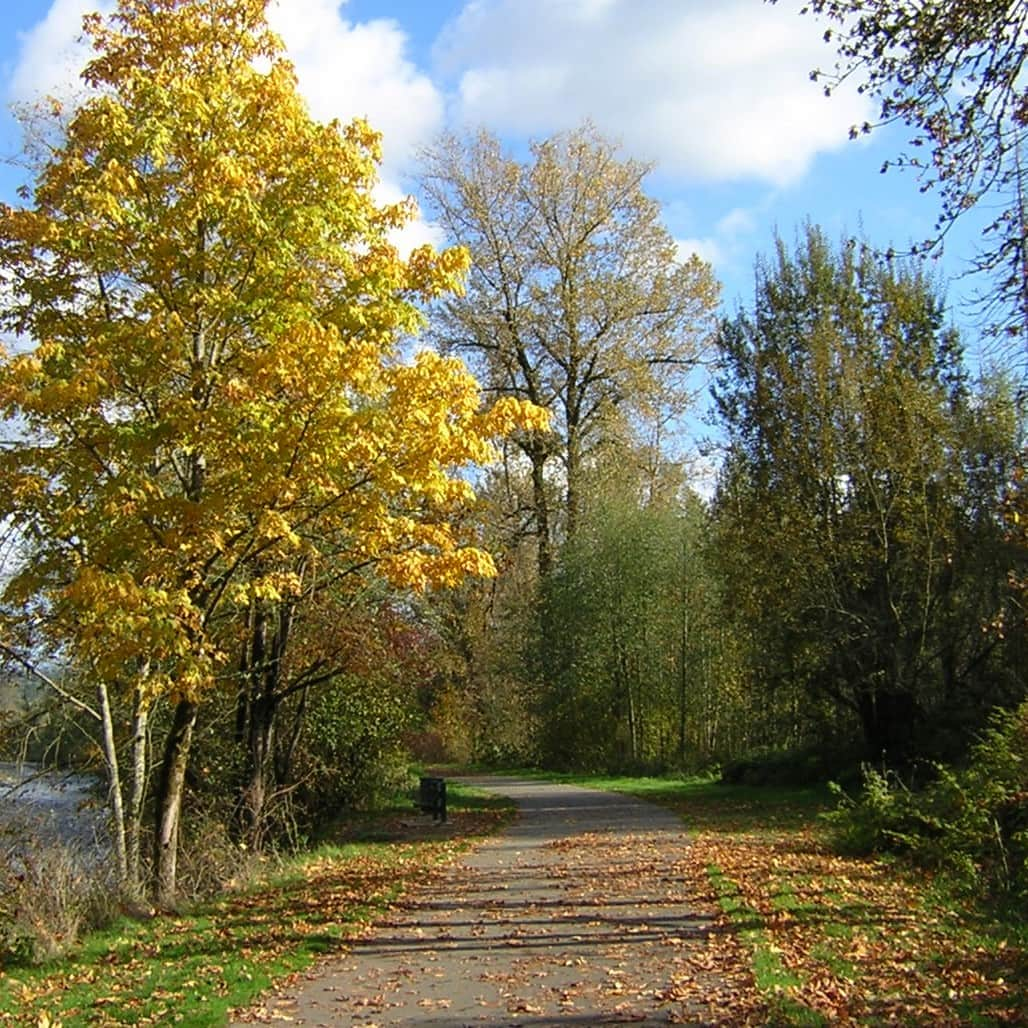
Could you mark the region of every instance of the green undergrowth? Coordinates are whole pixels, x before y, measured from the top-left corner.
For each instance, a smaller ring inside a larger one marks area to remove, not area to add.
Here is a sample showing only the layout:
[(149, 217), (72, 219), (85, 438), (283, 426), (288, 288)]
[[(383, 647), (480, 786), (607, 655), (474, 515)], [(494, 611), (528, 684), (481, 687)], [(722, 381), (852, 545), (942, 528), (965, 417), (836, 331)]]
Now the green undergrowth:
[(962, 767), (951, 767), (936, 763), (917, 767), (922, 780), (916, 787), (896, 772), (864, 766), (860, 789), (851, 794), (837, 787), (838, 806), (828, 818), (837, 850), (858, 854), (897, 853), (913, 864), (948, 876), (969, 895), (997, 902), (1028, 916), (1028, 702), (1015, 711), (995, 713)]

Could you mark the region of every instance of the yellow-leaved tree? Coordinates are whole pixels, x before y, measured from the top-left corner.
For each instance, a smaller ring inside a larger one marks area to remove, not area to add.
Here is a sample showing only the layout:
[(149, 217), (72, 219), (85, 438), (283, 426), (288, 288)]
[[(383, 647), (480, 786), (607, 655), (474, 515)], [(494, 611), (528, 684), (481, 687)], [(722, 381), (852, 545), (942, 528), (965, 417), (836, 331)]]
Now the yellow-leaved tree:
[[(397, 585), (419, 587), (492, 571), (492, 561), (454, 526), (473, 494), (459, 468), (491, 459), (491, 439), (537, 423), (541, 413), (513, 401), (483, 412), (477, 385), (461, 363), (426, 352), (405, 363), (397, 340), (419, 328), (418, 301), (458, 287), (468, 264), (464, 251), (420, 249), (401, 260), (389, 234), (412, 216), (411, 204), (383, 206), (373, 200), (380, 139), (364, 122), (320, 124), (309, 116), (279, 41), (266, 26), (264, 0), (120, 0), (111, 19), (85, 19), (95, 53), (83, 73), (89, 96), (66, 120), (21, 206), (0, 208), (0, 249), (3, 255), (2, 326), (22, 341), (0, 361), (0, 403), (16, 438), (0, 456), (3, 511), (18, 532), (25, 559), (5, 589), (8, 631), (31, 625), (35, 644), (61, 654), (99, 685), (132, 700), (137, 738), (154, 701), (166, 697), (174, 708), (155, 787), (155, 895), (159, 904), (173, 902), (183, 783), (198, 710), (228, 664), (240, 631), (225, 631), (259, 606), (299, 597), (312, 578), (374, 566)], [(134, 785), (129, 802), (129, 843), (118, 848), (128, 883), (138, 876), (138, 816), (143, 792)], [(107, 760), (116, 773), (113, 742)]]

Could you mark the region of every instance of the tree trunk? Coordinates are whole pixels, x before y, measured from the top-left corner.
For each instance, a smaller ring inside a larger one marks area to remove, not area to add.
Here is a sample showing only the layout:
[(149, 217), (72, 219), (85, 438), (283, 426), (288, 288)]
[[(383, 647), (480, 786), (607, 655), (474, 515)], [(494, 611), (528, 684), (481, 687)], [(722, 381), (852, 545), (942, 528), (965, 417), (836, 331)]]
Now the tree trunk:
[(252, 849), (259, 850), (264, 842), (264, 832), (267, 815), (267, 801), (272, 767), (271, 756), (274, 745), (274, 707), (267, 697), (261, 696), (253, 706), (252, 719), (250, 725), (249, 766), (243, 801), (244, 827), (247, 845)]
[(263, 847), (266, 825), (269, 789), (273, 770), (273, 753), (275, 741), (275, 720), (276, 704), (273, 696), (261, 695), (252, 705), (248, 752), (248, 773), (243, 796), (242, 810), (246, 843), (252, 850), (259, 850)]
[(910, 754), (914, 730), (918, 717), (918, 706), (914, 696), (909, 692), (893, 689), (868, 689), (858, 697), (858, 707), (868, 756), (874, 760), (885, 759), (894, 764), (903, 762)]
[(142, 894), (141, 831), (147, 784), (148, 763), (149, 708), (138, 687), (133, 696), (132, 739), (132, 775), (128, 814), (128, 888), (133, 898), (139, 898)]
[(129, 866), (126, 839), (126, 821), (123, 803), (120, 773), (111, 707), (106, 683), (100, 682), (97, 687), (98, 704), (101, 717), (102, 743), (108, 770), (108, 794), (112, 812), (115, 856), (118, 868), (119, 886), (126, 887), (129, 877)]
[(569, 542), (575, 538), (578, 533), (582, 512), (581, 481), (582, 467), (581, 442), (578, 426), (571, 423), (569, 418), (565, 465), (566, 469), (566, 537)]
[(158, 906), (166, 909), (174, 907), (177, 895), (177, 860), (180, 822), (185, 780), (193, 732), (197, 720), (198, 706), (194, 701), (180, 700), (175, 708), (172, 725), (167, 738), (156, 792), (155, 877), (155, 899)]
[(689, 690), (689, 669), (688, 665), (689, 649), (689, 613), (688, 608), (683, 601), (683, 606), (679, 647), (678, 716), (678, 763), (684, 768), (686, 761), (686, 741), (687, 709)]
[(552, 569), (552, 559), (550, 539), (549, 510), (545, 482), (545, 466), (547, 458), (545, 447), (540, 442), (533, 442), (529, 452), (532, 468), (533, 502), (538, 544), (538, 568), (540, 581), (548, 578)]
[(282, 664), (289, 641), (294, 612), (294, 605), (284, 601), (270, 613), (259, 608), (252, 619), (252, 639), (250, 649), (252, 664), (250, 671), (251, 693), (249, 704), (248, 773), (240, 805), (246, 839), (252, 849), (261, 850), (266, 840), (269, 795), (275, 785), (283, 783), (275, 761), (277, 745), (277, 721), (281, 697), (281, 678)]
[(238, 811), (241, 835), (248, 845), (254, 845), (259, 823), (262, 819), (266, 792), (267, 751), (271, 741), (270, 728), (272, 712), (268, 708), (264, 677), (266, 671), (268, 626), (266, 612), (262, 605), (251, 605), (248, 654), (249, 664), (246, 675), (248, 696), (247, 707), (248, 719), (246, 737), (246, 770), (239, 798)]
[(309, 696), (309, 686), (305, 686), (300, 692), (286, 744), (282, 746), (276, 756), (276, 779), (279, 784), (286, 785), (291, 781), (294, 758), (302, 735)]
[(255, 665), (253, 657), (253, 643), (255, 632), (257, 613), (257, 602), (251, 599), (246, 617), (246, 621), (238, 668), (238, 682), (234, 736), (235, 744), (241, 748), (247, 743), (247, 729), (251, 713), (250, 707), (253, 690), (251, 670)]

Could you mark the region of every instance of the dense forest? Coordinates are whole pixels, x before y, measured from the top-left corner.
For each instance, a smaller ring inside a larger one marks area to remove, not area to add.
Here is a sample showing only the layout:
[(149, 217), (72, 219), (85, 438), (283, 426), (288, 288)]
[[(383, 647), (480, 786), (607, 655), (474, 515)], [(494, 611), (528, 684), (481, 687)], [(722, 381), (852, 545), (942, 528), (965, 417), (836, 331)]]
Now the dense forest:
[[(439, 139), (422, 159), (421, 200), (451, 246), (399, 254), (391, 235), (413, 212), (374, 199), (381, 140), (366, 122), (323, 125), (310, 118), (260, 0), (121, 0), (113, 17), (86, 19), (94, 50), (80, 107), (32, 111), (32, 138), (45, 138), (23, 205), (0, 209), (1, 324), (14, 340), (0, 363), (0, 399), (8, 426), (0, 463), (6, 537), (0, 644), (12, 680), (37, 682), (42, 701), (2, 716), (4, 755), (92, 767), (107, 783), (121, 888), (174, 903), (180, 855), (195, 846), (298, 846), (325, 817), (405, 788), (413, 761), (638, 772), (719, 771), (731, 780), (855, 778), (862, 762), (903, 770), (930, 760), (960, 766), (997, 715), (1028, 698), (1025, 383), (1028, 295), (1020, 154), (1028, 118), (1021, 4), (963, 0), (924, 23), (904, 0), (812, 3), (838, 30), (836, 80), (853, 74), (919, 137), (942, 198), (939, 233), (991, 184), (1002, 205), (979, 259), (988, 302), (980, 337), (957, 330), (922, 255), (881, 254), (876, 239), (836, 239), (814, 224), (798, 225), (756, 260), (752, 303), (726, 311), (711, 267), (696, 256), (683, 261), (646, 184), (650, 170), (589, 124), (539, 141), (519, 157), (488, 131)], [(973, 372), (965, 350), (995, 354), (986, 370)], [(981, 82), (949, 105), (954, 81)]]

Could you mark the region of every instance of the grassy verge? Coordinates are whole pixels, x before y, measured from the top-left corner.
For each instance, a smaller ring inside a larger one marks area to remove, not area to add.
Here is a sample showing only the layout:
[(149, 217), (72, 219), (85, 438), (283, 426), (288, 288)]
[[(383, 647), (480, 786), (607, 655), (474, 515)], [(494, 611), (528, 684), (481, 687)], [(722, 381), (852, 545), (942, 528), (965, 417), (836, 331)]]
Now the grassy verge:
[(722, 786), (711, 781), (577, 779), (584, 784), (624, 791), (666, 804), (680, 813), (694, 837), (685, 865), (696, 883), (698, 902), (708, 901), (717, 914), (708, 942), (723, 970), (744, 971), (752, 992), (749, 1022), (788, 1025), (856, 1024), (985, 1025), (1028, 1024), (1028, 925), (966, 903), (941, 883), (890, 862), (838, 857), (826, 845), (817, 816), (830, 802), (820, 791)]
[(23, 966), (0, 969), (0, 1025), (35, 1025), (60, 1022), (66, 1028), (82, 1025), (182, 1025), (197, 1028), (224, 1024), (231, 1009), (251, 1005), (267, 987), (310, 966), (320, 957), (343, 947), (345, 940), (419, 878), (510, 818), (513, 808), (505, 801), (451, 785), (449, 793), (450, 820), (444, 827), (405, 811), (336, 825), (316, 851), (279, 869), (267, 880), (176, 917), (121, 921), (105, 932), (90, 936), (75, 957), (39, 967)]

